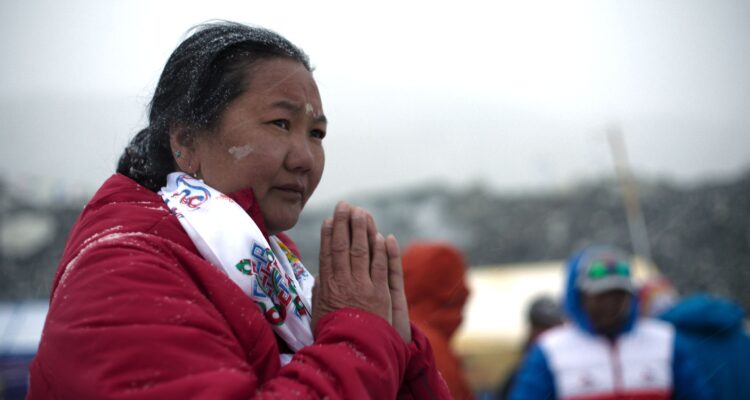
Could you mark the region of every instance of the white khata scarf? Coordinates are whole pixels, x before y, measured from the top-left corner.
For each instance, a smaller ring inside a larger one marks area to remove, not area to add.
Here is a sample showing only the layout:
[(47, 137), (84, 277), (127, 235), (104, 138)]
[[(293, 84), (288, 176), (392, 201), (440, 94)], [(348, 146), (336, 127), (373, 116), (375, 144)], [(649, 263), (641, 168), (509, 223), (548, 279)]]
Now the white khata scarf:
[[(204, 183), (182, 172), (173, 172), (167, 176), (167, 184), (159, 193), (171, 211), (176, 216), (203, 257), (215, 266), (219, 268), (257, 304), (276, 333), (295, 351), (314, 342), (311, 327), (311, 302), (314, 279), (305, 268), (299, 258), (295, 256), (281, 240), (271, 235), (269, 245), (257, 225), (235, 201)], [(282, 355), (282, 365), (292, 357)]]

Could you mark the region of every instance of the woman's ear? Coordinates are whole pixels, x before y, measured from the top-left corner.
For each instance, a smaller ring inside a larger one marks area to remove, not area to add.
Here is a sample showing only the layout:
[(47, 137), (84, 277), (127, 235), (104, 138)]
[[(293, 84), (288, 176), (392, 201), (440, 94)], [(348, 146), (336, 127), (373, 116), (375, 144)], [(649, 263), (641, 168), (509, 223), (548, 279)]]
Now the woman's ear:
[(178, 169), (192, 175), (196, 174), (200, 169), (200, 161), (196, 154), (195, 147), (195, 135), (193, 130), (182, 125), (176, 125), (171, 128), (169, 133), (170, 139), (170, 146), (174, 161)]

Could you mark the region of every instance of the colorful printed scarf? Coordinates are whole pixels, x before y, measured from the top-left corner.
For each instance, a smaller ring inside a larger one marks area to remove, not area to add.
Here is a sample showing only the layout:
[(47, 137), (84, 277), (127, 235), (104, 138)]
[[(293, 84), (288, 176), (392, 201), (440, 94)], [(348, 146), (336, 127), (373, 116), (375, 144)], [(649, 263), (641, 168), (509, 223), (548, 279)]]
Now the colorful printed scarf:
[[(269, 236), (270, 244), (264, 237), (257, 225), (250, 217), (234, 200), (187, 174), (180, 172), (173, 172), (167, 176), (167, 185), (159, 193), (205, 259), (220, 269), (258, 305), (277, 334), (295, 351), (314, 342), (311, 327), (311, 303), (314, 280), (297, 257), (276, 236)], [(282, 363), (287, 363), (291, 356), (282, 354)]]

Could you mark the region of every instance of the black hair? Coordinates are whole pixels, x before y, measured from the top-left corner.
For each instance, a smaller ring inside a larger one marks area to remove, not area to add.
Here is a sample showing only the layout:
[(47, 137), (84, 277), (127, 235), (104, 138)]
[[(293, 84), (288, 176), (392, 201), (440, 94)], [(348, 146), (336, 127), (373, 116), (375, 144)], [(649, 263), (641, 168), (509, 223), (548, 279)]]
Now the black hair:
[(127, 176), (153, 191), (158, 191), (166, 182), (166, 176), (175, 169), (170, 146), (170, 129), (178, 125), (192, 131), (209, 130), (217, 123), (227, 106), (244, 92), (250, 79), (248, 67), (258, 61), (273, 58), (290, 58), (303, 64), (307, 70), (312, 71), (308, 56), (300, 49), (280, 35), (264, 28), (254, 27), (227, 21), (218, 21), (199, 25), (191, 29), (192, 33), (172, 53), (163, 70), (150, 104), (149, 124), (134, 137), (124, 151), (118, 162), (117, 172)]

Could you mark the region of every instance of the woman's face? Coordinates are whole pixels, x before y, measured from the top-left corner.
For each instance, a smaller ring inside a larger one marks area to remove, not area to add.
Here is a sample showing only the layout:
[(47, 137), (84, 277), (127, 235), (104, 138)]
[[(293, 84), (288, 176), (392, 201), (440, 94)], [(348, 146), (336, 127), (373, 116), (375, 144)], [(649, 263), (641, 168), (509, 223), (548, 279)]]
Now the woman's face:
[(273, 234), (292, 228), (296, 223), (303, 207), (319, 183), (324, 167), (324, 153), (322, 141), (326, 131), (326, 122), (318, 89), (311, 73), (299, 62), (282, 57), (258, 62), (249, 67), (252, 78), (247, 84), (245, 92), (231, 103), (219, 120), (214, 132), (197, 135), (194, 140), (194, 165), (206, 183), (223, 193), (230, 193), (243, 189), (252, 188), (261, 210), (269, 233)]

